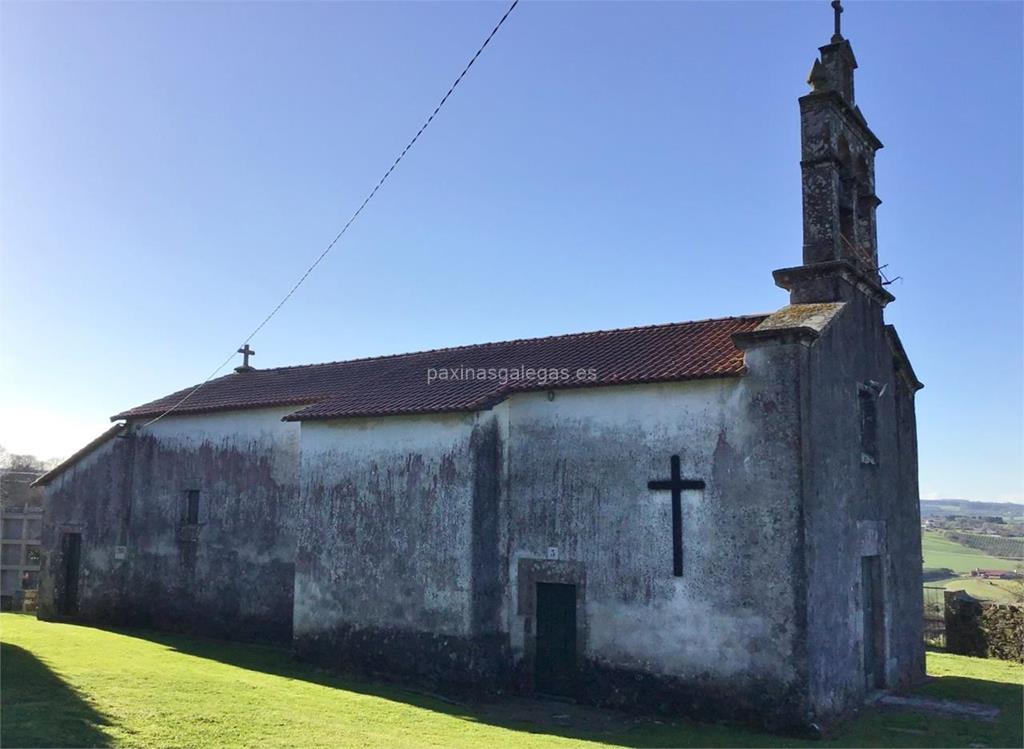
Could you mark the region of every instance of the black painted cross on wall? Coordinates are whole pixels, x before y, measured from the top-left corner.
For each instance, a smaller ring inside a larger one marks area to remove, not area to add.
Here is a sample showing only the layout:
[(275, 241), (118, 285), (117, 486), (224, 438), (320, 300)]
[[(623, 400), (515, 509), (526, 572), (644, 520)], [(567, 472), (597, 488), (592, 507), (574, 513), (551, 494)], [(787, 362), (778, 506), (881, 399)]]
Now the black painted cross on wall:
[(673, 545), (673, 576), (682, 576), (683, 572), (682, 523), (682, 513), (681, 494), (683, 490), (704, 490), (705, 482), (701, 480), (682, 479), (680, 472), (680, 457), (674, 454), (671, 458), (671, 478), (667, 480), (653, 480), (648, 483), (649, 490), (668, 490), (672, 492), (672, 523)]

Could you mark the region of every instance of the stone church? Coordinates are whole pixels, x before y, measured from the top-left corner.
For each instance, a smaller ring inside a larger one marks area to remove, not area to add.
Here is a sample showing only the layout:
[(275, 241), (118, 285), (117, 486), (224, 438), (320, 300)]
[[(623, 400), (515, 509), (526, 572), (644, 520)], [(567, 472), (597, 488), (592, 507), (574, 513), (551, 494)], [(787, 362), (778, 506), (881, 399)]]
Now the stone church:
[(803, 264), (774, 271), (774, 282), (789, 293), (789, 303), (773, 313), (527, 339), (323, 364), (260, 369), (247, 362), (184, 399), (191, 388), (118, 413), (111, 429), (37, 481), (46, 487), (40, 617), (106, 624), (127, 624), (289, 643), (299, 657), (326, 666), (459, 693), (551, 693), (597, 704), (748, 721), (780, 729), (830, 721), (857, 707), (872, 690), (903, 688), (924, 677), (915, 392), (922, 387), (883, 308), (893, 301), (878, 268), (874, 159), (881, 145), (854, 101), (854, 51), (839, 30), (812, 66), (809, 92), (799, 99), (803, 196)]

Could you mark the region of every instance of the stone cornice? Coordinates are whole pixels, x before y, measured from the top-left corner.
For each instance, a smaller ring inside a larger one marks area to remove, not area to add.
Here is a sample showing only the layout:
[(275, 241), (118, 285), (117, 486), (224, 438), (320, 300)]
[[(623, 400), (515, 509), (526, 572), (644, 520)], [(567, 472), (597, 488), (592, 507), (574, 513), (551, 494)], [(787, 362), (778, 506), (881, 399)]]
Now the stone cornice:
[(804, 286), (822, 279), (839, 278), (878, 303), (883, 307), (895, 299), (893, 295), (851, 261), (847, 259), (840, 259), (775, 270), (773, 275), (776, 285), (789, 291), (800, 286)]
[(768, 317), (755, 330), (733, 333), (732, 338), (735, 345), (742, 350), (767, 343), (811, 345), (822, 333), (845, 306), (842, 302), (830, 303), (792, 304), (780, 309)]

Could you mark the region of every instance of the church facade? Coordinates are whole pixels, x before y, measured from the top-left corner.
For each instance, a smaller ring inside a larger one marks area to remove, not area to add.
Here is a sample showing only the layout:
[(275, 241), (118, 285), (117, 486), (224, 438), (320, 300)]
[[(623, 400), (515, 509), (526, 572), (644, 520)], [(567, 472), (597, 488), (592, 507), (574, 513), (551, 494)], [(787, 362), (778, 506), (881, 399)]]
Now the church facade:
[(801, 98), (804, 263), (773, 273), (791, 301), (775, 313), (505, 342), (318, 365), (257, 370), (246, 363), (232, 374), (118, 414), (113, 428), (39, 480), (46, 490), (39, 616), (99, 623), (133, 624), (290, 643), (298, 655), (322, 665), (463, 692), (553, 693), (604, 705), (744, 720), (782, 729), (824, 722), (857, 708), (874, 689), (900, 689), (923, 678), (921, 557), (914, 397), (921, 386), (883, 309), (892, 300), (879, 273), (875, 223), (874, 156), (881, 146), (854, 102), (852, 49), (837, 28), (810, 73), (811, 92)]

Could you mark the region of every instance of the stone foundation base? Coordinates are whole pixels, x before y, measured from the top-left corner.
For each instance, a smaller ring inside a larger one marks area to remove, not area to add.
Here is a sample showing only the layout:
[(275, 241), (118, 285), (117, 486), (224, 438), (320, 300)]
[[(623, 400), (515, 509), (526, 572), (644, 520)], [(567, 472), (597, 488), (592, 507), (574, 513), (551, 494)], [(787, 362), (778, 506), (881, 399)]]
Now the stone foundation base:
[(589, 704), (643, 714), (657, 714), (675, 718), (689, 718), (701, 721), (739, 723), (774, 732), (804, 735), (810, 722), (803, 694), (796, 684), (789, 686), (766, 680), (732, 684), (705, 678), (686, 680), (613, 666), (594, 661), (585, 661), (580, 668), (578, 700)]
[[(489, 700), (511, 692), (531, 697), (535, 691), (523, 660), (513, 660), (506, 637), (470, 638), (383, 629), (361, 629), (340, 626), (327, 632), (295, 636), (294, 649), (299, 659), (355, 676), (378, 678), (425, 688), (456, 699)], [(566, 696), (581, 703), (642, 714), (657, 714), (675, 718), (741, 723), (776, 732), (807, 735), (811, 720), (800, 688), (766, 681), (732, 685), (705, 679), (689, 681), (610, 666), (594, 661), (584, 661), (579, 667), (575, 693)]]
[(295, 654), (301, 659), (329, 668), (360, 676), (402, 681), (456, 697), (481, 699), (509, 691), (511, 684), (509, 666), (511, 662), (507, 637), (499, 636), (473, 638), (376, 628), (368, 629), (337, 627), (332, 630), (311, 635), (297, 635), (293, 641)]

